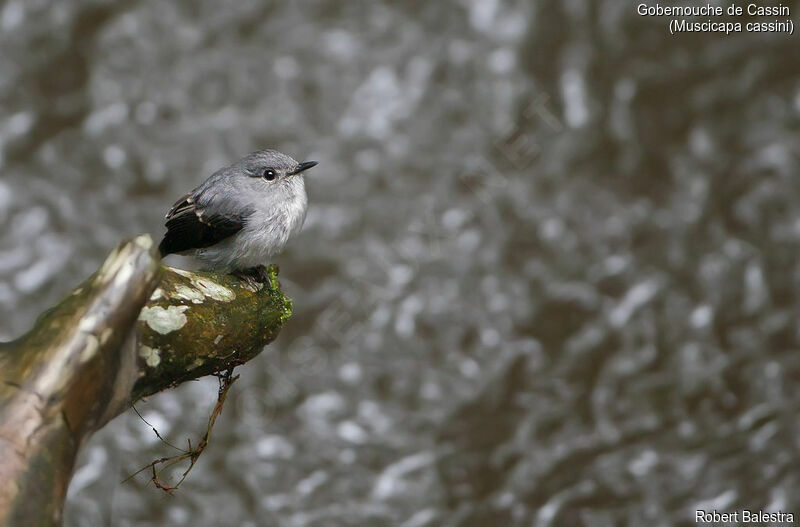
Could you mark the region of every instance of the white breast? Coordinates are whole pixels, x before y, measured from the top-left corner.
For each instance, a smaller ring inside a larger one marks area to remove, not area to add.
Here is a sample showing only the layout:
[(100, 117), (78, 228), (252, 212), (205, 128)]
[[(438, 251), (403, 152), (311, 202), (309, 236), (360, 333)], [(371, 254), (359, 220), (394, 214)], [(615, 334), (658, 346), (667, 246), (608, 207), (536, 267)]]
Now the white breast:
[(285, 188), (280, 188), (265, 199), (253, 200), (251, 204), (255, 211), (248, 219), (242, 231), (214, 246), (197, 251), (197, 256), (206, 262), (215, 270), (226, 271), (245, 269), (270, 263), (273, 256), (281, 252), (289, 240), (293, 238), (301, 229), (306, 216), (307, 206), (307, 198), (302, 175), (288, 179)]

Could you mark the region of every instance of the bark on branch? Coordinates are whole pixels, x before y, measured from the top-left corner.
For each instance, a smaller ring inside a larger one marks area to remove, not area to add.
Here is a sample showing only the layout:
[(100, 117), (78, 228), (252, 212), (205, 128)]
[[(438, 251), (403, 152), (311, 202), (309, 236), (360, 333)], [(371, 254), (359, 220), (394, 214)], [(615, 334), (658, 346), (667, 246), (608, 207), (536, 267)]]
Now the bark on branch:
[[(172, 386), (246, 362), (258, 354), (275, 337), (291, 312), (291, 301), (276, 288), (249, 285), (235, 277), (202, 272), (189, 272), (161, 266), (149, 235), (119, 245), (97, 272), (57, 305), (41, 315), (32, 330), (13, 343), (0, 343), (0, 525), (60, 525), (63, 502), (78, 449), (92, 433), (128, 407), (130, 402)], [(273, 285), (277, 285), (277, 267), (268, 270)]]

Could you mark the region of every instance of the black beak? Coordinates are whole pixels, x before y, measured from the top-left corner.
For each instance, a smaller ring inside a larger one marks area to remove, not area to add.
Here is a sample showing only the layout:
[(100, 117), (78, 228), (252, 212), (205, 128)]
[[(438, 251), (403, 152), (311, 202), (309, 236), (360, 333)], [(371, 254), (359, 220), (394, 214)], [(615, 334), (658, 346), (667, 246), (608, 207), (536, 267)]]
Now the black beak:
[(317, 165), (319, 163), (315, 161), (306, 161), (308, 162), (303, 162), (299, 164), (293, 171), (288, 174), (293, 175), (299, 174)]

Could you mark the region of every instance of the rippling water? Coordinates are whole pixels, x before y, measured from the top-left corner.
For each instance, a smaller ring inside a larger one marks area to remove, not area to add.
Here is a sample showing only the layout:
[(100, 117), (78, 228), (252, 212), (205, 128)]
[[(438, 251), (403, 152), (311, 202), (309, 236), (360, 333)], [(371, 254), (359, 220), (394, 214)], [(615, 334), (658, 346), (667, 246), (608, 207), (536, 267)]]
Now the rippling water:
[[(161, 235), (163, 213), (174, 199), (221, 166), (254, 149), (272, 147), (321, 164), (308, 178), (311, 208), (303, 234), (278, 258), (283, 286), (294, 299), (295, 315), (278, 340), (243, 370), (206, 451), (176, 497), (165, 496), (142, 477), (132, 483), (119, 482), (139, 467), (170, 452), (132, 412), (117, 419), (88, 443), (70, 488), (66, 525), (507, 526), (550, 525), (694, 525), (694, 509), (800, 511), (798, 497), (798, 347), (800, 203), (798, 129), (800, 90), (797, 39), (780, 35), (668, 35), (664, 20), (639, 18), (630, 2), (607, 1), (273, 2), (14, 1), (0, 7), (0, 339), (14, 338), (29, 328), (36, 316), (94, 270), (119, 239), (146, 231)], [(138, 408), (162, 435), (181, 445), (200, 436), (215, 396), (215, 383), (202, 380), (149, 399)]]

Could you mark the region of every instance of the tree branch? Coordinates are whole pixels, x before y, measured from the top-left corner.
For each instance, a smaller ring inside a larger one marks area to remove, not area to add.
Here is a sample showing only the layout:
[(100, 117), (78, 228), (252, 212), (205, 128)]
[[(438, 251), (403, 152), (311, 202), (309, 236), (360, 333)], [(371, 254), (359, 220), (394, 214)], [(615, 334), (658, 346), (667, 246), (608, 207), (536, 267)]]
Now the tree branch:
[[(291, 300), (278, 289), (270, 289), (260, 284), (251, 286), (235, 276), (166, 268), (160, 283), (141, 313), (137, 325), (137, 346), (144, 374), (135, 384), (132, 395), (134, 401), (167, 388), (199, 377), (226, 370), (230, 367), (249, 361), (277, 336), (284, 322), (291, 314)], [(267, 269), (272, 284), (277, 284), (278, 271), (276, 265)]]
[[(31, 331), (14, 342), (0, 344), (0, 525), (58, 525), (74, 462), (81, 444), (107, 421), (127, 409), (130, 402), (191, 379), (228, 370), (253, 358), (277, 335), (284, 321), (291, 315), (291, 301), (276, 288), (249, 285), (235, 277), (203, 272), (189, 272), (160, 266), (155, 248), (147, 235), (119, 245), (97, 272), (56, 306), (42, 314)], [(267, 269), (272, 283), (277, 284), (277, 267)]]

